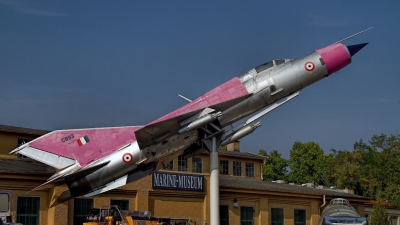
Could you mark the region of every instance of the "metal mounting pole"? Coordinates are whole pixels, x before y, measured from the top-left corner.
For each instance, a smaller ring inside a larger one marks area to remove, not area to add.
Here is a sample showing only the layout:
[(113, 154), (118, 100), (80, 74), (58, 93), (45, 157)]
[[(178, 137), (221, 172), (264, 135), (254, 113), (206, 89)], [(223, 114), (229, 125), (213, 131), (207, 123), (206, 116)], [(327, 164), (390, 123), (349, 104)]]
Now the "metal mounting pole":
[(218, 153), (216, 141), (216, 137), (212, 137), (211, 143), (210, 162), (210, 224), (213, 225), (217, 225), (220, 223), (219, 212), (219, 172)]

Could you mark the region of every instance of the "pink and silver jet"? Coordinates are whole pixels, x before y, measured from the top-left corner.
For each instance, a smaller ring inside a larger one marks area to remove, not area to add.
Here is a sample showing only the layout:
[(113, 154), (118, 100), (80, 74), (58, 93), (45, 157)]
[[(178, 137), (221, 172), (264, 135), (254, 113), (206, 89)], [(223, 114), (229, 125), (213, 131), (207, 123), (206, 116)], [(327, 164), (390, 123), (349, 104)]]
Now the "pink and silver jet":
[[(219, 145), (225, 145), (237, 140), (253, 132), (261, 124), (258, 120), (264, 115), (299, 95), (300, 90), (336, 72), (351, 63), (353, 56), (368, 43), (347, 46), (341, 43), (347, 38), (338, 42), (312, 52), (296, 59), (276, 59), (265, 63), (250, 70), (239, 77), (235, 77), (192, 101), (188, 99), (188, 104), (144, 126), (62, 130), (54, 131), (21, 146), (14, 150), (10, 154), (22, 154), (60, 170), (49, 178), (47, 182), (34, 189), (35, 190), (53, 185), (67, 184), (68, 188), (61, 196), (53, 200), (51, 206), (55, 205), (77, 196), (93, 196), (124, 185), (130, 182), (135, 181), (158, 170), (178, 156), (189, 157), (193, 156), (211, 148), (210, 138), (218, 136)], [(241, 125), (234, 125), (234, 123), (248, 117)], [(353, 37), (363, 31), (349, 37)]]

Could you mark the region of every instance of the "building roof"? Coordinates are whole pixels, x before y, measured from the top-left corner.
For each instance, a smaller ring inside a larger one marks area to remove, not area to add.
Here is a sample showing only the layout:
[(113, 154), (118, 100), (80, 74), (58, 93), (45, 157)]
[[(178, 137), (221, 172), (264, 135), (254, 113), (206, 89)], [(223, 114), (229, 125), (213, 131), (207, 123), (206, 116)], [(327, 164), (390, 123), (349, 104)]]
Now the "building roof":
[(307, 194), (322, 195), (330, 196), (335, 198), (339, 197), (348, 198), (355, 198), (367, 201), (371, 198), (369, 198), (352, 194), (346, 193), (340, 190), (322, 189), (315, 188), (297, 185), (283, 184), (264, 181), (252, 178), (239, 177), (225, 176), (220, 176), (220, 187), (238, 188), (249, 189), (284, 192), (299, 193)]
[(12, 126), (2, 125), (0, 123), (0, 132), (16, 133), (23, 134), (38, 135), (40, 136), (50, 132), (51, 131), (26, 128)]
[(18, 159), (0, 158), (0, 172), (20, 173), (39, 174), (52, 174), (56, 172), (54, 168), (42, 163), (29, 159)]
[(230, 156), (235, 157), (246, 158), (260, 160), (267, 160), (268, 158), (269, 157), (259, 155), (252, 153), (247, 152), (231, 151), (223, 151), (219, 150), (218, 153), (219, 155), (224, 156)]

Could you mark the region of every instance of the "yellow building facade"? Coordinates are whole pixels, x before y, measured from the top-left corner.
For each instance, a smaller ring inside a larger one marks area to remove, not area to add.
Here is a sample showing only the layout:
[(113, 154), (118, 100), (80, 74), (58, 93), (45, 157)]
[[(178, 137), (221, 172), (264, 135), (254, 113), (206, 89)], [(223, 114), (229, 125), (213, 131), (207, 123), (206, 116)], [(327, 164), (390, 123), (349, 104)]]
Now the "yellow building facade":
[[(162, 170), (157, 172), (142, 179), (91, 198), (76, 198), (49, 209), (48, 207), (52, 199), (60, 195), (68, 187), (64, 186), (53, 187), (38, 191), (26, 192), (43, 183), (55, 172), (54, 168), (32, 160), (7, 155), (21, 143), (21, 139), (33, 139), (48, 132), (38, 130), (5, 126), (0, 125), (0, 191), (5, 190), (12, 194), (12, 203), (11, 212), (14, 222), (25, 222), (25, 224), (62, 225), (83, 224), (88, 208), (99, 208), (104, 205), (117, 204), (126, 209), (137, 211), (150, 211), (153, 217), (180, 218), (188, 224), (209, 224), (210, 218), (210, 194), (209, 190), (210, 172), (209, 154), (205, 152), (192, 158), (184, 159), (179, 157), (175, 159)], [(370, 199), (336, 190), (262, 181), (262, 166), (268, 158), (251, 153), (240, 152), (238, 143), (228, 146), (228, 151), (219, 151), (220, 169), (220, 212), (221, 224), (252, 224), (259, 225), (263, 224), (280, 225), (318, 225), (320, 213), (326, 202), (338, 197), (346, 198), (361, 215), (365, 215), (364, 204)]]

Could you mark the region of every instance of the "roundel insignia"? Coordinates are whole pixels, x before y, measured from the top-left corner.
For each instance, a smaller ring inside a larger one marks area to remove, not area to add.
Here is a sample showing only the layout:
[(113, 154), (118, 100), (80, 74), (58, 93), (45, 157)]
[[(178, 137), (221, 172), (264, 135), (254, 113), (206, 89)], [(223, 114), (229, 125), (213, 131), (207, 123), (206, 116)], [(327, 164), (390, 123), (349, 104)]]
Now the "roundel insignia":
[(310, 62), (306, 62), (304, 66), (307, 71), (309, 71), (309, 72), (314, 70), (315, 68), (315, 64), (314, 63), (309, 61)]
[(133, 158), (133, 156), (129, 153), (125, 153), (122, 157), (123, 162), (128, 164), (128, 163), (132, 162)]

